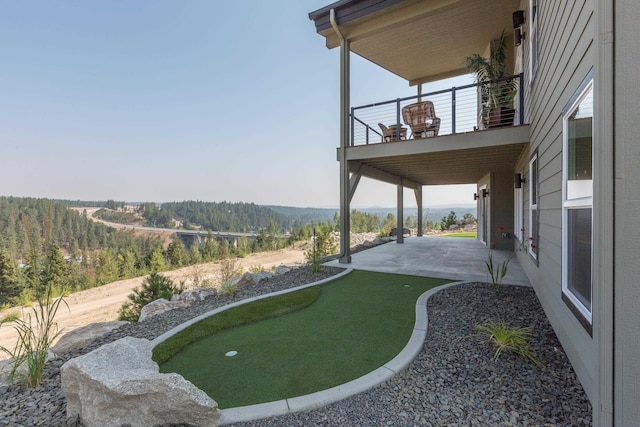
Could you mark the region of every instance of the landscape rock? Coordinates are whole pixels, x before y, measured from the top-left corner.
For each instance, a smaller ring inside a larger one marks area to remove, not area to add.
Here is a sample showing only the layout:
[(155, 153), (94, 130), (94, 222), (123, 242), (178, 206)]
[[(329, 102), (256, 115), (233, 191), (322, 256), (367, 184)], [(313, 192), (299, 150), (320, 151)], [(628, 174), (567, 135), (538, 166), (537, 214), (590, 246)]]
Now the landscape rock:
[(237, 284), (238, 287), (242, 287), (254, 285), (256, 284), (253, 274), (247, 272), (242, 275)]
[(85, 347), (87, 344), (121, 326), (130, 323), (126, 321), (111, 321), (109, 322), (103, 322), (91, 323), (73, 330), (63, 335), (51, 349), (54, 353), (58, 355)]
[(277, 275), (288, 273), (291, 269), (290, 268), (283, 265), (279, 265), (281, 266), (276, 267), (275, 271), (273, 272)]
[(466, 224), (464, 227), (464, 231), (467, 232), (477, 232), (477, 225), (473, 224)]
[(254, 279), (254, 283), (258, 284), (261, 280), (270, 278), (270, 277), (274, 276), (274, 274), (270, 272), (262, 271), (263, 272), (256, 273), (252, 273), (253, 279)]
[(202, 301), (208, 297), (217, 295), (217, 290), (213, 288), (199, 288), (195, 289), (186, 291), (179, 295), (174, 295), (175, 299), (172, 296), (172, 301), (181, 301), (189, 304)]
[(174, 309), (188, 306), (188, 304), (182, 301), (169, 301), (163, 298), (161, 298), (146, 305), (142, 308), (140, 316), (138, 322), (144, 321), (152, 317), (157, 315)]
[(215, 401), (178, 374), (161, 374), (157, 365), (152, 359), (152, 345), (149, 340), (130, 337), (126, 337), (103, 346), (87, 354), (70, 360), (61, 367), (62, 390), (67, 400), (67, 418), (79, 417), (85, 427), (103, 427), (127, 425), (132, 427), (171, 424), (185, 424), (203, 426), (217, 426), (220, 415)]

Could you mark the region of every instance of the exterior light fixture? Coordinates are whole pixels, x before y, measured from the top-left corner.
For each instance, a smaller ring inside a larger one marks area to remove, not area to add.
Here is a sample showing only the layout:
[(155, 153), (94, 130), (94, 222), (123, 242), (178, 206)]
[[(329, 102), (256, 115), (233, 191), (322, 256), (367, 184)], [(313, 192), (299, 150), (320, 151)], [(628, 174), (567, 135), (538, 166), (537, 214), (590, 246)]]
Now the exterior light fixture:
[(478, 200), (479, 196), (478, 197), (478, 193), (474, 193), (474, 201)]
[(518, 189), (521, 188), (523, 183), (526, 183), (526, 179), (523, 177), (521, 173), (518, 173), (514, 174), (514, 188)]
[(487, 189), (485, 188), (483, 188), (482, 191), (482, 197), (484, 198), (488, 197), (489, 193)]
[(514, 45), (516, 46), (520, 46), (525, 38), (525, 32), (520, 29), (522, 28), (516, 28), (514, 31)]
[(513, 27), (514, 29), (519, 27), (523, 25), (525, 21), (525, 14), (524, 10), (518, 10), (514, 12), (513, 12), (512, 16), (513, 20)]
[(514, 42), (515, 46), (520, 46), (525, 38), (525, 33), (522, 29), (523, 23), (524, 25), (525, 19), (524, 10), (518, 10), (513, 12), (512, 16), (514, 32)]

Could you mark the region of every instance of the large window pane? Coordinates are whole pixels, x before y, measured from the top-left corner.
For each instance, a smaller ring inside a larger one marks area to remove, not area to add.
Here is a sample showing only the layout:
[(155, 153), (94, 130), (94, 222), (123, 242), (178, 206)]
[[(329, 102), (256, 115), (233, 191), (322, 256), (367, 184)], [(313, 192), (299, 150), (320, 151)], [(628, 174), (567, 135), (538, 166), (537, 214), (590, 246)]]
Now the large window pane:
[(587, 310), (591, 311), (591, 252), (592, 230), (592, 208), (567, 209), (567, 267), (568, 271), (567, 283), (567, 287), (572, 293), (583, 304)]
[(592, 186), (592, 128), (593, 102), (592, 91), (589, 91), (576, 107), (567, 119), (567, 147), (568, 151), (567, 156), (567, 200), (587, 197), (591, 197), (593, 193)]

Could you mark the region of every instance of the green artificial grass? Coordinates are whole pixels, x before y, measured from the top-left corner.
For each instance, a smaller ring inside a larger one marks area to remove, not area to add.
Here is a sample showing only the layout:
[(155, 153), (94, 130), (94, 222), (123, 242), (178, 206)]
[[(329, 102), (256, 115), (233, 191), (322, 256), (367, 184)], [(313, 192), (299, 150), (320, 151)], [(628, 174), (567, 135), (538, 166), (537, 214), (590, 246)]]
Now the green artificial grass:
[[(321, 290), (320, 298), (304, 309), (258, 322), (223, 330), (192, 343), (161, 365), (161, 372), (177, 372), (215, 399), (221, 409), (272, 401), (298, 396), (326, 389), (355, 379), (376, 369), (397, 355), (409, 340), (415, 321), (415, 304), (419, 296), (427, 290), (450, 281), (421, 277), (361, 271), (356, 271), (325, 285), (309, 288)], [(235, 357), (226, 357), (225, 353), (232, 350), (239, 352)], [(268, 299), (250, 303), (247, 305), (263, 305)]]
[(477, 237), (477, 233), (475, 232), (459, 232), (461, 233), (457, 233), (445, 234), (441, 235), (441, 237), (458, 237), (471, 238), (475, 238)]
[(188, 345), (220, 331), (280, 316), (305, 308), (317, 300), (321, 291), (319, 286), (306, 288), (302, 290), (268, 298), (229, 309), (207, 318), (189, 327), (159, 344), (153, 350), (152, 359), (160, 366)]

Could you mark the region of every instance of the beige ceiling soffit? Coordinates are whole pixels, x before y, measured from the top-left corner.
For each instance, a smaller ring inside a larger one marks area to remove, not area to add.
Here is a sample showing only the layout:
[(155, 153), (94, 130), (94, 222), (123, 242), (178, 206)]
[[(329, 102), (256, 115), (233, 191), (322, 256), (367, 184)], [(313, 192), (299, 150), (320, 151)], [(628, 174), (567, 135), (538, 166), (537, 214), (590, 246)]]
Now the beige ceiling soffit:
[(349, 169), (357, 169), (362, 176), (365, 176), (376, 180), (395, 185), (401, 185), (407, 188), (416, 189), (421, 187), (421, 185), (415, 182), (397, 175), (392, 174), (370, 166), (363, 164), (354, 164), (350, 163)]
[[(455, 4), (460, 3), (465, 3), (465, 0), (438, 0), (434, 1), (419, 1), (408, 7), (399, 8), (392, 12), (379, 14), (376, 17), (360, 23), (348, 23), (341, 26), (342, 34), (351, 41), (354, 42), (365, 38), (372, 34), (381, 32), (391, 27), (399, 25), (405, 25), (419, 19), (425, 15), (432, 14), (443, 8), (450, 7)], [(335, 34), (325, 33), (327, 40), (326, 44), (327, 48), (331, 49), (339, 46), (339, 41)]]
[(410, 86), (415, 86), (420, 84), (432, 82), (437, 81), (448, 78), (455, 77), (462, 75), (469, 74), (465, 68), (461, 68), (457, 70), (454, 70), (439, 74), (428, 76), (423, 77), (419, 79), (412, 80), (408, 81)]

